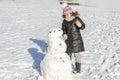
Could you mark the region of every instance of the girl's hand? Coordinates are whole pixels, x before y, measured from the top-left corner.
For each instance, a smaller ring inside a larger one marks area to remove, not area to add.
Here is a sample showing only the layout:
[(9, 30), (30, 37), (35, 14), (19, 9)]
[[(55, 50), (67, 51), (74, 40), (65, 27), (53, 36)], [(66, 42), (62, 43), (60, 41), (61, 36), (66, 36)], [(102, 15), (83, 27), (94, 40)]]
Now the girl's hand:
[(67, 34), (64, 34), (63, 36), (64, 40), (67, 40), (68, 38)]
[(79, 28), (83, 25), (81, 24), (80, 21), (77, 20), (75, 23)]

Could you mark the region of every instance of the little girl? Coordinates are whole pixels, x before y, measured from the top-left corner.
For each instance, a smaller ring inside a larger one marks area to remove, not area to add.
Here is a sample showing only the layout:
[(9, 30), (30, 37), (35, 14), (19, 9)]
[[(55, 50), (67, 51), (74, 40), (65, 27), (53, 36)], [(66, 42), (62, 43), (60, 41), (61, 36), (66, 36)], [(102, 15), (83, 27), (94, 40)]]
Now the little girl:
[(63, 17), (64, 19), (62, 24), (63, 36), (64, 39), (66, 43), (67, 47), (66, 53), (70, 56), (71, 59), (72, 54), (72, 52), (75, 57), (75, 62), (76, 60), (75, 65), (76, 67), (75, 72), (80, 73), (81, 67), (80, 52), (84, 51), (84, 46), (82, 38), (80, 31), (81, 29), (82, 31), (85, 27), (85, 26), (84, 22), (79, 18), (79, 13), (77, 12), (73, 12), (72, 8), (70, 6), (66, 5), (63, 9)]

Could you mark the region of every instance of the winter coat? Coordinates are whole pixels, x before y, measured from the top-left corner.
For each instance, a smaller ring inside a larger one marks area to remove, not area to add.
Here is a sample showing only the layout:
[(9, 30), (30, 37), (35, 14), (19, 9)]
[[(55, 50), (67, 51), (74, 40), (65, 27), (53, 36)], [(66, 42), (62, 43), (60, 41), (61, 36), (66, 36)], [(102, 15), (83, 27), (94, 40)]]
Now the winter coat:
[[(84, 51), (84, 46), (82, 38), (80, 31), (81, 30), (85, 28), (85, 25), (83, 21), (78, 17), (74, 18), (73, 20), (69, 21), (68, 21), (64, 19), (62, 25), (63, 34), (67, 34), (68, 38), (65, 42), (66, 42), (67, 48), (66, 53), (76, 53)], [(76, 19), (77, 20), (79, 20), (82, 25), (80, 28), (75, 24)]]

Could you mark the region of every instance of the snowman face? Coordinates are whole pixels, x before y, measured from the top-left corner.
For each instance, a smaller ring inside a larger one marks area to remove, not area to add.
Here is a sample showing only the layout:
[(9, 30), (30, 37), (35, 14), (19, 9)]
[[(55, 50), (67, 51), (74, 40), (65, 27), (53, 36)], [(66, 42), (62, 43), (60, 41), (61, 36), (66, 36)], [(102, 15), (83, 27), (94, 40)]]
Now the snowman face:
[(55, 28), (49, 31), (49, 38), (55, 38), (62, 37), (63, 31), (59, 28)]

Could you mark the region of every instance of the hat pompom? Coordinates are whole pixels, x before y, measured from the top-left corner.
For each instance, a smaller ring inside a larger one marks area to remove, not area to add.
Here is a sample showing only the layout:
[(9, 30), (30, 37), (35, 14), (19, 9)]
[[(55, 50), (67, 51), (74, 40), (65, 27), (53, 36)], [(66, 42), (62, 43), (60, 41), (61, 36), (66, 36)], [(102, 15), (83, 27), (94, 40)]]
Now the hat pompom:
[(62, 6), (64, 8), (69, 5), (67, 3), (63, 3)]

